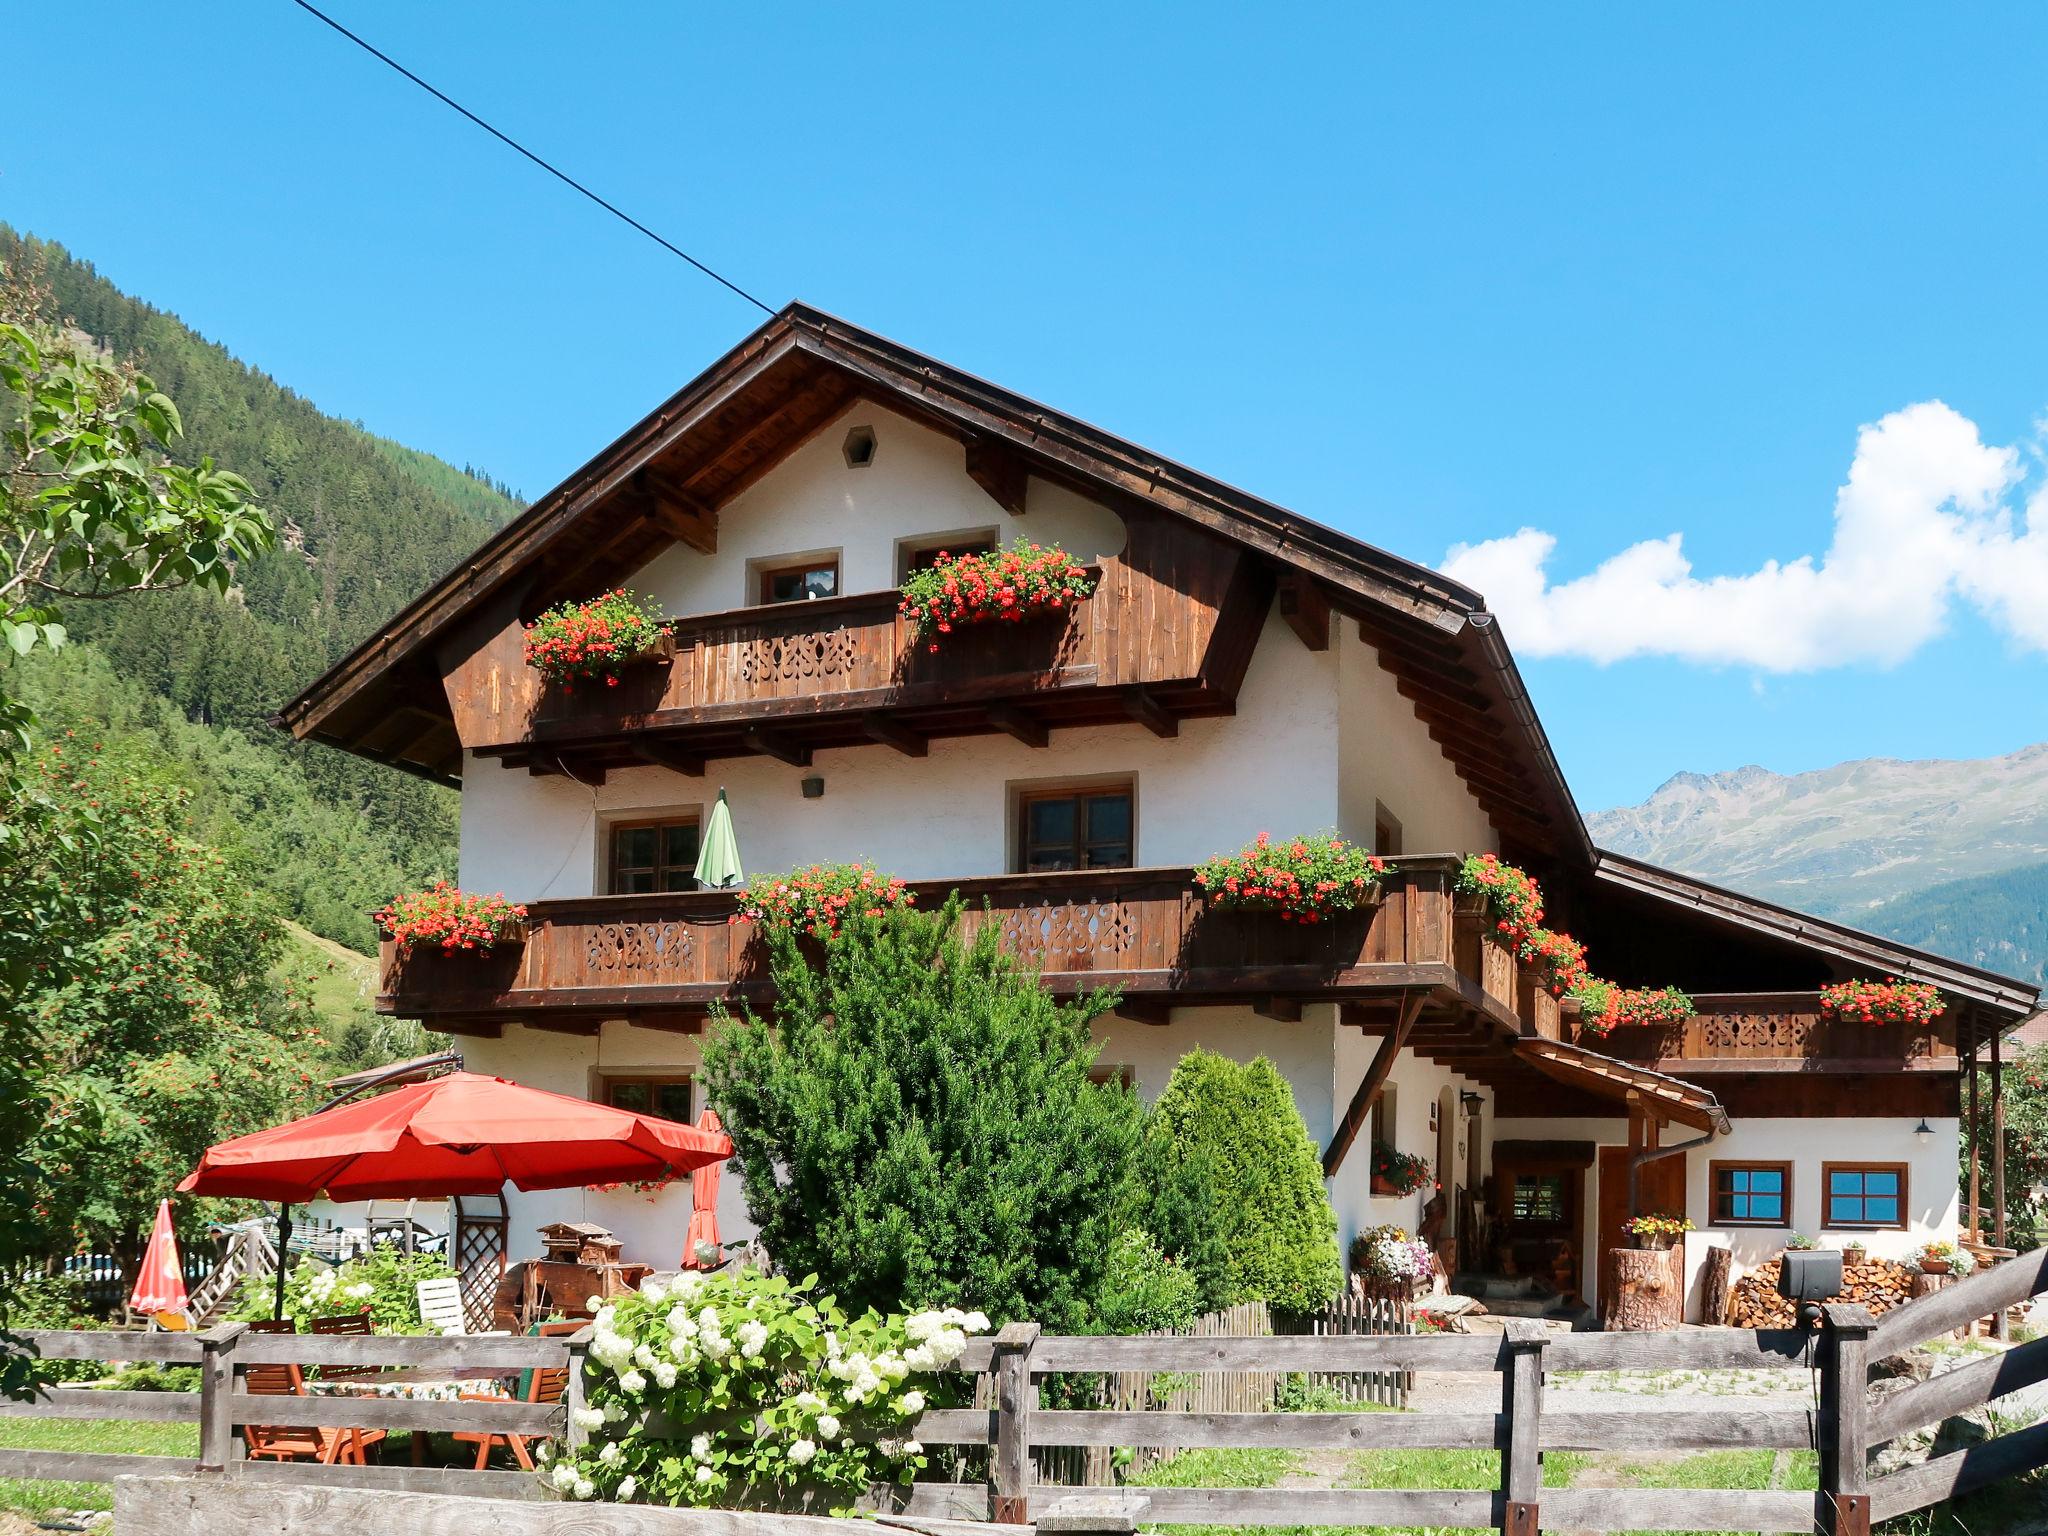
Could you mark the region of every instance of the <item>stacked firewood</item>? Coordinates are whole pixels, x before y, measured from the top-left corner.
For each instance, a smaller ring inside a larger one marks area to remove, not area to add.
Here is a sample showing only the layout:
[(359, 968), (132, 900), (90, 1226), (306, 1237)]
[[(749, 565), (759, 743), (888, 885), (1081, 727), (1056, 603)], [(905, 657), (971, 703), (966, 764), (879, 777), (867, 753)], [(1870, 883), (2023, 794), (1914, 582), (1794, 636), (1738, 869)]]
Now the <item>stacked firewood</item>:
[[(1797, 1322), (1797, 1305), (1777, 1295), (1780, 1262), (1772, 1259), (1732, 1285), (1726, 1315), (1729, 1326), (1750, 1329), (1793, 1327)], [(1844, 1264), (1844, 1290), (1831, 1301), (1861, 1305), (1876, 1315), (1912, 1300), (1916, 1271), (1902, 1265), (1882, 1260), (1870, 1260), (1860, 1264)]]

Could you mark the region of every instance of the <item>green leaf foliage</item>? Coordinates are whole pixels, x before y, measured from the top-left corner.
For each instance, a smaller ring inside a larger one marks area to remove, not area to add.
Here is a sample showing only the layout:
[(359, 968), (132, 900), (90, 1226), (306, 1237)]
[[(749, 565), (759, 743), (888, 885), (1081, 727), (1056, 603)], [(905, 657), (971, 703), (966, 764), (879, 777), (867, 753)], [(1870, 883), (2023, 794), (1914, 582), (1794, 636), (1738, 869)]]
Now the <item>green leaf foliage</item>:
[(1086, 1331), (1116, 1232), (1128, 1161), (1140, 1135), (1139, 1105), (1120, 1084), (1090, 1082), (1090, 1020), (1115, 1005), (1110, 993), (1062, 1006), (999, 948), (993, 923), (964, 941), (957, 896), (934, 914), (905, 910), (848, 918), (839, 937), (823, 945), (779, 929), (765, 933), (778, 1000), (774, 1024), (752, 1014), (716, 1027), (704, 1049), (711, 1096), (732, 1136), (748, 1203), (770, 1251), (789, 1272), (817, 1271), (853, 1309), (957, 1305), (983, 1310), (997, 1322), (1037, 1319), (1050, 1331)]
[(1138, 1227), (1127, 1227), (1116, 1237), (1098, 1300), (1097, 1321), (1104, 1334), (1137, 1334), (1189, 1327), (1199, 1314), (1200, 1285), (1192, 1272), (1169, 1256), (1149, 1233)]
[[(1211, 1303), (1257, 1300), (1292, 1310), (1310, 1310), (1336, 1294), (1343, 1282), (1335, 1219), (1323, 1182), (1320, 1161), (1285, 1079), (1266, 1057), (1243, 1063), (1198, 1049), (1183, 1057), (1155, 1106), (1147, 1129), (1147, 1160), (1157, 1169), (1182, 1164), (1181, 1190), (1187, 1168), (1198, 1170), (1221, 1235), (1222, 1271), (1203, 1276)], [(1171, 1252), (1175, 1234), (1157, 1233)]]

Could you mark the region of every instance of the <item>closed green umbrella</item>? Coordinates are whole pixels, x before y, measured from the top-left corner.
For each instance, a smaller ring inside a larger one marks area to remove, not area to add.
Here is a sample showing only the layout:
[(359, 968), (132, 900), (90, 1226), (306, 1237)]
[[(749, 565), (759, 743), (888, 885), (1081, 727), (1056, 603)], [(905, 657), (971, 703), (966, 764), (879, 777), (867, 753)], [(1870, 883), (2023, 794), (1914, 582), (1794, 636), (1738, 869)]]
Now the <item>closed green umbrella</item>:
[(694, 874), (700, 887), (710, 889), (733, 888), (745, 883), (725, 791), (721, 788), (717, 801), (707, 821)]

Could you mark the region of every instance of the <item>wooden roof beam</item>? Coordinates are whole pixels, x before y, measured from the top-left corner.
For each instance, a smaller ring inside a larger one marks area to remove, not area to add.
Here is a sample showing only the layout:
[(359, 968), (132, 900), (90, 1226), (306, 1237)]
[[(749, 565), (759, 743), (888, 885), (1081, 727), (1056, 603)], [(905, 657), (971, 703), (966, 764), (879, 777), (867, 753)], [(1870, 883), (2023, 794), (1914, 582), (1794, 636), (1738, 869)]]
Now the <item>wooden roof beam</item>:
[(1123, 696), (1126, 709), (1133, 718), (1157, 736), (1167, 740), (1178, 735), (1178, 720), (1151, 693), (1141, 686), (1131, 686), (1124, 691)]
[(1327, 592), (1313, 578), (1302, 572), (1290, 572), (1279, 579), (1276, 590), (1278, 611), (1307, 650), (1322, 653), (1329, 648), (1331, 607)]
[(969, 435), (964, 442), (966, 474), (1002, 508), (1015, 517), (1026, 514), (1029, 472), (1024, 460), (1006, 445), (989, 438)]
[(634, 737), (629, 742), (629, 747), (635, 757), (651, 765), (665, 768), (688, 777), (703, 777), (707, 760), (704, 756), (665, 742)]
[(633, 481), (635, 488), (644, 492), (648, 498), (646, 516), (665, 532), (705, 554), (715, 554), (717, 550), (718, 515), (716, 507), (696, 496), (660, 470), (648, 466), (637, 472)]
[(1114, 1011), (1116, 1016), (1151, 1026), (1161, 1027), (1171, 1024), (1172, 1006), (1170, 999), (1127, 995), (1120, 999)]
[(1278, 1022), (1299, 1022), (1302, 1016), (1302, 1005), (1299, 999), (1274, 996), (1263, 996), (1254, 1001), (1253, 1010), (1257, 1015)]
[(1366, 1124), (1421, 1009), (1426, 993), (1418, 991), (1405, 1000), (1402, 1015), (1394, 1029), (1382, 1037), (1380, 1044), (1344, 1115), (1323, 1155), (1322, 1166), (1326, 1180), (1336, 1174), (1357, 1137)]
[(1048, 729), (1043, 721), (1014, 706), (1001, 704), (990, 704), (985, 711), (986, 717), (991, 724), (1028, 747), (1044, 749), (1048, 743)]
[(751, 751), (774, 758), (794, 767), (805, 768), (812, 766), (812, 753), (809, 748), (796, 745), (779, 733), (758, 729), (747, 729), (741, 739)]

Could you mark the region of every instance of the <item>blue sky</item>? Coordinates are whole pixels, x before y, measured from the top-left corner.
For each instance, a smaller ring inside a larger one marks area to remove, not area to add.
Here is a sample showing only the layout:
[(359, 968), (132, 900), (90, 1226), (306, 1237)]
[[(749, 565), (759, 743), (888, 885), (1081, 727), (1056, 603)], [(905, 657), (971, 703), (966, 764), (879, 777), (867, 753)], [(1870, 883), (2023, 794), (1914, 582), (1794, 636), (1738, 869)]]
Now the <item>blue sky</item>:
[[(1566, 582), (1634, 544), (1679, 533), (1695, 576), (1739, 575), (1827, 550), (1861, 427), (1937, 399), (2021, 473), (2048, 394), (2041, 78), (2048, 16), (2040, 7), (1516, 8), (980, 7), (333, 3), (339, 18), (771, 302), (800, 296), (1416, 560), (1532, 527), (1555, 537), (1547, 577)], [(8, 21), (9, 51), (36, 64), (42, 99), (0, 137), (0, 218), (53, 239), (337, 414), (539, 493), (749, 329), (757, 314), (519, 160), (282, 0), (227, 0), (178, 12), (113, 0), (100, 7), (37, 7)], [(1832, 597), (1664, 604), (1657, 588), (1543, 596), (1557, 655), (1532, 654), (1537, 626), (1503, 604), (1503, 621), (1583, 807), (1637, 800), (1677, 769), (1809, 768), (1856, 756), (1983, 756), (2047, 738), (2031, 545), (1988, 546), (1982, 505), (1970, 555), (1914, 584), (1925, 554), (1903, 553), (1887, 576), (1839, 567)], [(1597, 664), (1582, 633), (1633, 601), (1666, 653)], [(1904, 616), (1889, 648), (1871, 634), (1895, 600)], [(2018, 517), (2034, 475), (1997, 501)], [(1779, 612), (1805, 629), (1778, 646)]]

